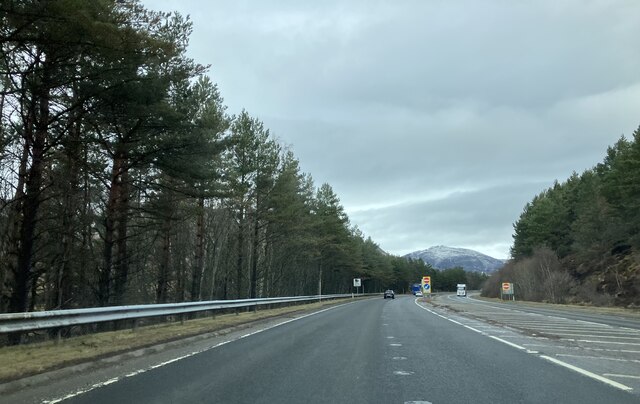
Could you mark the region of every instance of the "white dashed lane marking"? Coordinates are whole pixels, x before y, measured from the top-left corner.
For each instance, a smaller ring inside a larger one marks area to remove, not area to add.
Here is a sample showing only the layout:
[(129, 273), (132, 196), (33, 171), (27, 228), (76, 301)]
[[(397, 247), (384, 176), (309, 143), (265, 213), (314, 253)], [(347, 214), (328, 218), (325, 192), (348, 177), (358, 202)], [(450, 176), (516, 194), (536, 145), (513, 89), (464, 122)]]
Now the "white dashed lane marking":
[(321, 313), (346, 305), (341, 304), (304, 315), (284, 321), (275, 324), (240, 336), (211, 346), (164, 362), (131, 372), (127, 374), (94, 384), (86, 388), (78, 390), (61, 397), (42, 401), (43, 404), (56, 404), (66, 400), (94, 390), (117, 382), (167, 365), (172, 363), (222, 346), (235, 341), (240, 340), (265, 331), (296, 321)]
[(400, 370), (398, 371), (394, 371), (393, 373), (394, 375), (407, 376), (412, 375), (415, 373), (411, 371), (406, 371)]
[(633, 375), (615, 374), (611, 374), (605, 373), (604, 376), (614, 377), (623, 378), (640, 379), (640, 376)]

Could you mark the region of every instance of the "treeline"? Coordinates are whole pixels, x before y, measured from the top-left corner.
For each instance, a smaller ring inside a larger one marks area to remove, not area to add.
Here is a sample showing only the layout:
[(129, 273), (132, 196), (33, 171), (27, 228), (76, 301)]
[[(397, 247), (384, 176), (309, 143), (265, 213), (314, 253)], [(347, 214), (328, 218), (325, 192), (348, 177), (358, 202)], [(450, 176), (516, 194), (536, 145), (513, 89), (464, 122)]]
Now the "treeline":
[(387, 255), (350, 223), (335, 193), (327, 183), (316, 188), (310, 175), (302, 172), (293, 153), (278, 143), (262, 122), (245, 111), (237, 115), (229, 114), (217, 87), (206, 74), (207, 68), (186, 57), (192, 22), (178, 14), (150, 11), (136, 1), (95, 0), (42, 1), (38, 0), (2, 1), (0, 20), (0, 147), (0, 313), (122, 304), (351, 292), (353, 277), (363, 277), (367, 291), (379, 291), (389, 286), (403, 287), (421, 276), (425, 266)]
[(485, 294), (495, 296), (499, 293), (499, 282), (504, 281), (515, 282), (516, 291), (523, 299), (562, 302), (568, 300), (601, 304), (627, 305), (640, 303), (640, 128), (634, 132), (632, 139), (621, 138), (615, 145), (609, 147), (603, 162), (579, 175), (575, 173), (563, 183), (556, 183), (529, 202), (514, 227), (514, 242), (511, 252), (513, 260), (501, 271), (489, 280), (484, 290)]

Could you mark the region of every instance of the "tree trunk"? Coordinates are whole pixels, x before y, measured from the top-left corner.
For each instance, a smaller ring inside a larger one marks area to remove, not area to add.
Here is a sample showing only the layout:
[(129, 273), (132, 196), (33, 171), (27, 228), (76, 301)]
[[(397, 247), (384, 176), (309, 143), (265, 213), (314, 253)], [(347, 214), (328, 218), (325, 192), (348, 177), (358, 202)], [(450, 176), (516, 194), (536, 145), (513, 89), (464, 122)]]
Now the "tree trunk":
[[(89, 218), (91, 209), (91, 202), (90, 183), (88, 170), (84, 170), (82, 180), (82, 188), (83, 194), (81, 219), (82, 231), (81, 253), (79, 262), (77, 266), (78, 270), (78, 283), (74, 286), (77, 288), (76, 293), (78, 300), (80, 306), (89, 307), (89, 301), (93, 296), (89, 295), (87, 286), (89, 285), (87, 274), (87, 270), (90, 262), (93, 263), (90, 252), (93, 250), (92, 243), (92, 233), (93, 235), (92, 220)], [(83, 151), (83, 161), (86, 167), (88, 160), (89, 152), (86, 146)]]
[(179, 254), (176, 267), (177, 276), (176, 295), (176, 299), (178, 302), (182, 302), (186, 301), (187, 273), (185, 267), (186, 263), (181, 250)]
[(259, 226), (258, 205), (254, 216), (254, 223), (252, 247), (251, 274), (250, 298), (257, 298), (257, 273), (259, 253), (258, 254), (259, 242)]
[(209, 251), (210, 257), (208, 257), (209, 266), (210, 270), (209, 279), (209, 292), (207, 296), (207, 300), (213, 300), (215, 295), (216, 278), (217, 270), (218, 265), (217, 265), (219, 254), (219, 245), (220, 241), (214, 241)]
[(129, 269), (128, 242), (129, 195), (129, 175), (126, 166), (127, 159), (123, 156), (121, 179), (120, 184), (120, 191), (119, 193), (120, 199), (117, 205), (117, 239), (116, 243), (117, 249), (115, 268), (114, 297), (114, 301), (116, 305), (121, 305), (125, 303), (125, 294), (127, 285)]
[(261, 296), (266, 297), (271, 297), (272, 278), (271, 268), (273, 261), (273, 256), (272, 252), (273, 248), (272, 243), (267, 243), (265, 246), (263, 266), (263, 284)]
[(244, 207), (241, 207), (238, 215), (239, 217), (238, 242), (238, 250), (236, 268), (236, 289), (237, 295), (235, 296), (239, 299), (242, 298), (242, 275), (244, 263), (244, 231), (245, 226)]
[[(20, 232), (22, 208), (24, 200), (24, 185), (26, 181), (28, 169), (27, 168), (29, 158), (30, 144), (25, 135), (25, 142), (19, 165), (18, 176), (18, 182), (16, 186), (16, 191), (13, 199), (8, 222), (6, 238), (4, 247), (5, 261), (0, 263), (4, 268), (0, 285), (0, 289), (4, 289), (4, 284), (6, 277), (9, 272), (15, 275), (17, 268), (17, 255), (18, 243)], [(24, 131), (28, 130), (30, 124), (26, 123)], [(9, 290), (13, 290), (13, 279), (11, 279), (12, 286)], [(5, 309), (11, 311), (9, 304)], [(6, 311), (3, 306), (1, 312)], [(0, 298), (5, 297), (0, 295)]]
[(123, 175), (125, 168), (124, 152), (118, 151), (114, 159), (113, 164), (110, 185), (109, 194), (105, 211), (105, 228), (103, 258), (103, 264), (99, 278), (98, 293), (98, 301), (101, 306), (106, 306), (110, 303), (112, 293), (111, 289), (113, 277), (113, 272), (114, 266), (113, 259), (113, 255), (116, 239), (116, 231), (118, 223), (118, 215), (122, 209), (119, 206), (122, 199), (123, 185)]
[[(38, 117), (33, 126), (29, 125), (25, 126), (25, 147), (30, 148), (31, 164), (26, 177), (25, 190), (21, 207), (21, 214), (22, 218), (16, 251), (17, 255), (17, 263), (14, 273), (14, 283), (9, 305), (9, 312), (22, 312), (27, 311), (29, 303), (29, 291), (32, 274), (32, 256), (34, 244), (34, 238), (38, 211), (40, 204), (40, 195), (42, 184), (45, 146), (48, 127), (49, 113), (49, 91), (46, 86), (49, 76), (47, 66), (43, 66), (43, 74), (42, 83), (36, 96), (38, 103)], [(35, 110), (35, 104), (31, 110)], [(31, 132), (32, 127), (35, 131)]]
[(318, 286), (318, 296), (321, 296), (322, 294), (322, 280), (323, 276), (322, 265), (320, 264), (317, 266), (319, 267)]
[(73, 225), (77, 210), (77, 205), (79, 161), (81, 161), (81, 152), (80, 133), (81, 127), (79, 118), (76, 113), (75, 122), (71, 125), (70, 143), (67, 147), (68, 152), (66, 156), (67, 169), (65, 174), (69, 181), (63, 187), (63, 203), (61, 247), (61, 259), (57, 269), (56, 275), (53, 304), (55, 309), (60, 309), (67, 308), (66, 301), (70, 298), (72, 293), (71, 270), (70, 259), (72, 255), (74, 231), (77, 227)]
[[(42, 81), (34, 96), (35, 100), (29, 107), (28, 117), (24, 127), (25, 152), (22, 156), (27, 158), (21, 162), (21, 171), (24, 163), (25, 174), (24, 195), (20, 187), (15, 195), (22, 200), (19, 204), (21, 221), (17, 229), (18, 236), (14, 238), (17, 261), (13, 271), (13, 286), (9, 301), (9, 312), (26, 312), (29, 307), (29, 291), (32, 279), (32, 257), (34, 245), (38, 211), (40, 206), (40, 194), (42, 186), (45, 148), (49, 117), (49, 90), (47, 86), (49, 79), (48, 65), (43, 65)], [(21, 332), (9, 335), (9, 343), (14, 344), (20, 343), (22, 339)], [(31, 162), (30, 168), (26, 169), (29, 154)]]
[(205, 217), (204, 202), (204, 197), (199, 197), (198, 202), (196, 224), (196, 236), (195, 259), (192, 276), (191, 295), (191, 300), (194, 301), (200, 300), (202, 279), (204, 275), (204, 257), (205, 253), (204, 230), (204, 221)]
[[(222, 257), (227, 255), (229, 240), (229, 223), (224, 216), (217, 224), (220, 230), (216, 233), (215, 237), (217, 237), (214, 241), (210, 253), (212, 256), (212, 262), (210, 274), (210, 287), (209, 300), (213, 300), (216, 296), (215, 292), (217, 275)], [(224, 278), (225, 286), (225, 291), (228, 278), (225, 274)], [(225, 299), (226, 297), (226, 291), (225, 293)]]
[(171, 237), (171, 217), (167, 214), (164, 219), (162, 230), (162, 248), (156, 290), (156, 303), (166, 303), (167, 299), (170, 265)]

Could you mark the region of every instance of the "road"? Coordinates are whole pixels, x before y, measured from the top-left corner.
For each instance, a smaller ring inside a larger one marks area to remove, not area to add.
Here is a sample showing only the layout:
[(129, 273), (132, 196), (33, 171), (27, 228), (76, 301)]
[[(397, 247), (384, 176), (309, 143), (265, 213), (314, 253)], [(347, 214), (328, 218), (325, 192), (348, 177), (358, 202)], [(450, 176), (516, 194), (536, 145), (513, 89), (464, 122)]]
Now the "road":
[(614, 314), (610, 313), (594, 312), (590, 307), (553, 305), (527, 302), (523, 301), (517, 302), (504, 301), (504, 302), (489, 301), (472, 299), (460, 299), (453, 294), (442, 294), (433, 300), (437, 302), (444, 302), (448, 304), (455, 302), (463, 304), (470, 303), (474, 305), (481, 305), (485, 307), (504, 308), (548, 316), (561, 316), (569, 319), (586, 321), (618, 327), (622, 327), (640, 329), (640, 316), (637, 314), (625, 314), (618, 312)]
[(530, 352), (546, 360), (553, 361), (569, 368), (574, 367), (592, 377), (617, 387), (640, 392), (640, 318), (634, 313), (605, 314), (608, 310), (604, 311), (578, 307), (520, 303), (488, 301), (460, 297), (450, 294), (432, 297), (431, 303), (436, 306), (439, 313), (450, 321), (459, 322), (465, 326), (493, 339), (497, 339), (518, 349)]
[[(59, 386), (41, 390), (50, 394), (43, 402), (86, 403), (401, 403), (532, 403), (551, 402), (574, 403), (636, 403), (640, 401), (639, 389), (622, 384), (617, 385), (592, 377), (599, 376), (577, 366), (571, 370), (560, 358), (546, 355), (542, 349), (525, 349), (504, 337), (504, 327), (461, 315), (454, 310), (435, 307), (408, 296), (400, 296), (393, 300), (372, 299), (345, 304), (311, 315), (257, 328), (199, 348), (189, 353), (151, 365), (146, 363), (136, 370), (133, 362), (109, 378), (79, 386), (68, 381), (67, 391), (61, 391)], [(3, 399), (28, 402), (24, 392)]]

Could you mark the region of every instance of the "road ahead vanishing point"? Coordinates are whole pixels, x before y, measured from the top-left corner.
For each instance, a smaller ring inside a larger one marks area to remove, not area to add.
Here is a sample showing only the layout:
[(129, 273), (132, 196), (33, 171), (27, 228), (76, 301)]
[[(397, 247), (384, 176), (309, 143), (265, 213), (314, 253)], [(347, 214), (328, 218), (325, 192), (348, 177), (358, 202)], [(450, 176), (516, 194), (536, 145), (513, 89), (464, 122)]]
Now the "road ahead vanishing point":
[(545, 312), (530, 312), (523, 308), (448, 295), (435, 297), (433, 306), (413, 297), (396, 295), (396, 300), (377, 298), (349, 303), (298, 318), (258, 325), (252, 329), (197, 343), (181, 350), (143, 358), (98, 371), (28, 389), (0, 398), (1, 402), (130, 403), (531, 403), (555, 402), (570, 403), (636, 403), (640, 401), (640, 324), (634, 329)]

